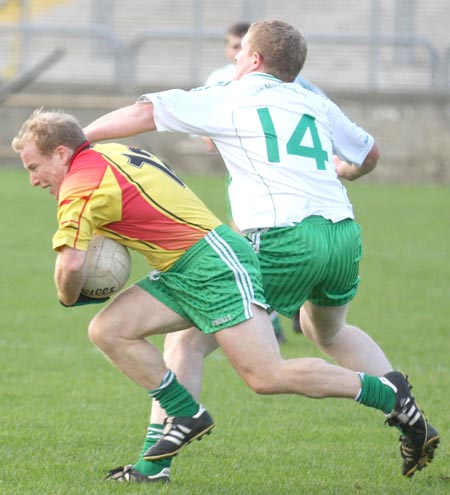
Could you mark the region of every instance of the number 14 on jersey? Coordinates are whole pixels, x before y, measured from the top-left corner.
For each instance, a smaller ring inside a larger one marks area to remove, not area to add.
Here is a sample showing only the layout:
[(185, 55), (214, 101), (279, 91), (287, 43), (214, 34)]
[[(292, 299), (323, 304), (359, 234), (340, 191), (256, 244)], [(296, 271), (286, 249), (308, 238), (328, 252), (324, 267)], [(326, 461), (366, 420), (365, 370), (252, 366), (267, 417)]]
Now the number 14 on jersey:
[[(318, 170), (325, 170), (328, 159), (328, 154), (322, 147), (314, 117), (304, 114), (300, 119), (294, 131), (288, 141), (286, 147), (287, 154), (301, 156), (314, 159)], [(268, 161), (274, 163), (280, 163), (280, 158), (279, 145), (276, 130), (268, 108), (264, 107), (257, 110), (260, 122), (265, 136)], [(313, 146), (304, 146), (301, 143), (309, 129)]]

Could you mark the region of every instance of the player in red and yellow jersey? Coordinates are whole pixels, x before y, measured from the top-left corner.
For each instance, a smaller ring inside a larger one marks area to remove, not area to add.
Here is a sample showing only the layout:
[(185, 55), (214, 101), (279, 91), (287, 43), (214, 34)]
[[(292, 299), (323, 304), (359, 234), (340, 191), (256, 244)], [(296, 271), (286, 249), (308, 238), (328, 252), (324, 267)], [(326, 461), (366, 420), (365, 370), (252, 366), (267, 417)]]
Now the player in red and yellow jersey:
[(257, 257), (247, 241), (221, 222), (166, 164), (149, 152), (115, 143), (92, 146), (75, 118), (67, 113), (37, 109), (26, 121), (11, 145), (20, 155), (33, 187), (48, 189), (57, 200), (58, 229), (53, 238), (53, 248), (58, 252), (55, 267), (55, 281), (59, 300), (63, 306), (69, 307), (106, 301), (80, 295), (85, 279), (86, 252), (92, 236), (97, 233), (113, 239), (145, 256), (153, 271), (121, 293), (92, 320), (89, 327), (89, 335), (94, 344), (124, 373), (137, 384), (145, 388), (164, 410), (170, 421), (169, 435), (145, 455), (161, 460), (162, 468), (154, 475), (129, 469), (129, 476), (138, 481), (165, 482), (169, 480), (170, 458), (193, 439), (201, 437), (213, 428), (214, 422), (209, 414), (176, 379), (175, 374), (166, 367), (160, 351), (147, 340), (148, 336), (196, 327), (203, 332), (213, 334), (229, 329), (222, 344), (225, 349), (239, 343), (233, 332), (251, 337), (256, 331), (263, 341), (267, 340), (267, 350), (263, 361), (255, 366), (244, 365), (243, 359), (233, 359), (233, 364), (241, 374), (255, 372), (267, 360), (280, 359), (265, 302)]
[(76, 249), (86, 250), (94, 231), (111, 238), (144, 255), (152, 267), (165, 272), (193, 245), (222, 223), (173, 172), (165, 163), (149, 152), (119, 144), (100, 144), (93, 146), (85, 142), (73, 153), (68, 171), (59, 191), (58, 221), (60, 226), (53, 240), (53, 247), (57, 249), (65, 244)]

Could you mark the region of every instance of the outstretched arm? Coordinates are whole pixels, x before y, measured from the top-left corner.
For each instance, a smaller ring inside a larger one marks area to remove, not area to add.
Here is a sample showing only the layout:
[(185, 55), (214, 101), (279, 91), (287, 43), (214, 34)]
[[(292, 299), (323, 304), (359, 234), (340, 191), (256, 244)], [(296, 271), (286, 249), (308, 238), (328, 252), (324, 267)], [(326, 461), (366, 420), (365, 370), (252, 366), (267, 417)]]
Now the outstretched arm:
[(84, 131), (89, 141), (93, 142), (127, 137), (141, 133), (156, 130), (153, 114), (153, 104), (149, 102), (146, 103), (136, 103), (132, 105), (124, 107), (106, 114), (94, 121), (85, 128)]
[(369, 173), (376, 167), (379, 157), (379, 150), (375, 142), (373, 146), (369, 152), (361, 166), (359, 168), (355, 165), (342, 160), (335, 156), (333, 158), (336, 168), (336, 172), (338, 176), (347, 180), (352, 181), (357, 179), (364, 175)]

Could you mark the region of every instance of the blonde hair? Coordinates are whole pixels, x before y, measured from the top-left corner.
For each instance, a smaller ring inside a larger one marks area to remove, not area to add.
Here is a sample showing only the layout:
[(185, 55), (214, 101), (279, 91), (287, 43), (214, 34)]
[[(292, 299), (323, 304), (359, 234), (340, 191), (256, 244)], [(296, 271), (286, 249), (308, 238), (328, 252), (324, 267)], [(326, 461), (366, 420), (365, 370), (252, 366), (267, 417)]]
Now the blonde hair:
[(81, 126), (75, 117), (59, 110), (45, 110), (41, 107), (33, 111), (31, 115), (24, 123), (16, 136), (12, 141), (12, 147), (14, 151), (19, 152), (23, 149), (26, 143), (33, 141), (40, 153), (47, 156), (51, 154), (58, 146), (62, 145), (74, 150), (87, 140)]
[(262, 57), (266, 71), (285, 82), (289, 82), (293, 81), (303, 67), (307, 54), (307, 46), (306, 41), (302, 34), (296, 28), (289, 24), (281, 21), (259, 21), (251, 24), (248, 33), (249, 46), (253, 51), (259, 53)]

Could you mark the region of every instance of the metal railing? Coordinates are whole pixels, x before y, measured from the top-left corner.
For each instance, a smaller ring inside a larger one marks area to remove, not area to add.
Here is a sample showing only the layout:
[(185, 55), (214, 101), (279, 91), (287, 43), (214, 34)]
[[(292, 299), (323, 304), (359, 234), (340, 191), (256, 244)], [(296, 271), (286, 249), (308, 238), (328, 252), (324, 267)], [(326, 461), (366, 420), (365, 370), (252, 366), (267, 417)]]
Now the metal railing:
[[(186, 40), (190, 42), (191, 60), (195, 61), (190, 68), (190, 79), (193, 84), (197, 84), (201, 79), (200, 75), (202, 63), (201, 57), (202, 47), (205, 42), (210, 41), (222, 40), (224, 36), (223, 30), (209, 29), (194, 30), (189, 28), (183, 29), (172, 29), (160, 30), (148, 29), (137, 34), (127, 45), (127, 62), (129, 68), (127, 74), (136, 74), (138, 69), (136, 61), (140, 51), (146, 44), (156, 39), (159, 40)], [(133, 85), (135, 82), (128, 78), (128, 84)]]
[(379, 51), (381, 47), (420, 47), (424, 49), (428, 55), (429, 59), (430, 75), (430, 87), (434, 90), (440, 89), (441, 83), (441, 66), (439, 53), (430, 41), (425, 38), (414, 36), (387, 36), (359, 35), (348, 33), (312, 33), (306, 36), (309, 43), (324, 44), (334, 44), (360, 46), (370, 46), (367, 80), (368, 89), (374, 90), (378, 88), (379, 68)]
[[(225, 34), (223, 30), (206, 28), (201, 13), (202, 0), (193, 1), (194, 14), (191, 26), (183, 28), (147, 29), (137, 32), (133, 38), (126, 42), (121, 40), (110, 25), (92, 23), (85, 26), (56, 26), (52, 24), (32, 24), (27, 17), (15, 24), (7, 25), (0, 25), (0, 36), (14, 35), (21, 41), (20, 60), (20, 70), (23, 71), (29, 68), (28, 58), (32, 56), (33, 38), (44, 37), (57, 40), (64, 39), (102, 40), (107, 46), (113, 67), (113, 85), (119, 92), (131, 91), (136, 83), (135, 77), (139, 70), (138, 56), (143, 47), (148, 43), (155, 40), (185, 40), (190, 43), (191, 59), (189, 70), (189, 77), (192, 84), (198, 84), (202, 79), (200, 75), (202, 67), (202, 49), (207, 42), (221, 40)], [(367, 89), (377, 90), (382, 72), (380, 65), (380, 51), (382, 47), (403, 48), (421, 48), (426, 53), (429, 73), (429, 88), (434, 91), (450, 91), (450, 46), (442, 59), (435, 46), (428, 38), (412, 35), (385, 36), (380, 33), (379, 0), (371, 0), (371, 9), (369, 34), (363, 35), (352, 33), (321, 33), (313, 32), (305, 35), (309, 44), (364, 46), (370, 48), (367, 66)], [(93, 57), (102, 55), (101, 51), (94, 50)], [(246, 4), (248, 9), (252, 2), (248, 0)]]
[(113, 56), (114, 76), (114, 83), (119, 89), (121, 86), (121, 79), (123, 74), (127, 69), (127, 64), (126, 57), (127, 51), (125, 45), (116, 35), (112, 30), (101, 25), (97, 25), (91, 24), (87, 26), (74, 27), (72, 26), (55, 26), (51, 24), (43, 24), (35, 25), (27, 23), (20, 23), (15, 25), (4, 25), (0, 26), (0, 35), (5, 33), (20, 36), (22, 43), (22, 57), (21, 70), (27, 69), (28, 64), (25, 58), (31, 55), (30, 42), (33, 37), (53, 37), (55, 40), (65, 38), (101, 39), (107, 42)]

